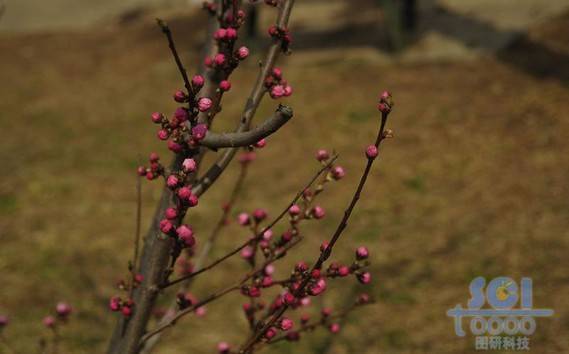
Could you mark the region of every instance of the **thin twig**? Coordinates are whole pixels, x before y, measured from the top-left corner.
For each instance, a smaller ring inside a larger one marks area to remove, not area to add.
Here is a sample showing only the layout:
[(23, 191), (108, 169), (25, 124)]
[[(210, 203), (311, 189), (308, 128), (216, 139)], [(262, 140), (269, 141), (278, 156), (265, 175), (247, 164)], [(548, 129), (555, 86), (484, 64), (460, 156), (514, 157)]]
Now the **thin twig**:
[[(294, 293), (294, 295), (300, 294), (304, 291), (310, 280), (309, 274), (315, 269), (321, 269), (323, 264), (329, 257), (335, 244), (347, 226), (348, 221), (358, 201), (374, 161), (374, 158), (368, 158), (366, 166), (350, 203), (344, 213), (344, 215), (336, 229), (326, 248), (321, 252), (317, 260), (308, 274), (301, 283)], [(281, 309), (276, 312), (266, 323), (251, 336), (241, 348), (239, 354), (248, 354), (252, 352), (253, 348), (261, 339), (267, 330), (276, 323), (276, 321), (288, 310), (288, 305), (284, 304)], [(384, 129), (389, 113), (382, 113), (380, 127), (374, 144), (377, 149), (384, 138)]]

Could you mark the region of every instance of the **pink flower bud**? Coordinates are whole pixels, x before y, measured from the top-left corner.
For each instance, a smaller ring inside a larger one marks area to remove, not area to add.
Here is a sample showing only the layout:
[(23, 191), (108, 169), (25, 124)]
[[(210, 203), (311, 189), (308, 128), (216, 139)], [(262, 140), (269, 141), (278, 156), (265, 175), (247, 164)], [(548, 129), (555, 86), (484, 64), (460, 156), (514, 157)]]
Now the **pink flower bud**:
[(246, 226), (250, 224), (250, 216), (246, 213), (240, 213), (238, 216), (238, 221), (239, 225), (244, 226)]
[(161, 231), (166, 234), (170, 233), (170, 232), (173, 228), (173, 227), (172, 223), (168, 220), (166, 219), (164, 219), (160, 221), (160, 225), (159, 226)]
[(380, 94), (379, 99), (381, 101), (386, 101), (392, 97), (391, 93), (388, 91), (384, 91)]
[(262, 287), (269, 287), (273, 284), (273, 280), (271, 276), (267, 276), (263, 277), (261, 284)]
[(377, 107), (380, 112), (385, 113), (389, 113), (391, 110), (390, 106), (388, 104), (384, 103), (379, 103)]
[(183, 146), (172, 140), (169, 140), (167, 144), (169, 150), (176, 153), (180, 152), (183, 150)]
[(224, 80), (220, 82), (219, 86), (220, 90), (225, 92), (230, 90), (231, 88), (231, 84), (228, 80)]
[(183, 200), (187, 200), (192, 194), (191, 189), (188, 187), (183, 187), (179, 189), (177, 193), (178, 197)]
[(207, 58), (204, 58), (204, 66), (209, 67), (207, 68), (211, 68), (213, 65), (213, 59), (209, 57), (205, 57)]
[(279, 68), (277, 67), (273, 68), (273, 69), (271, 73), (274, 78), (278, 80), (282, 78), (282, 70)]
[(188, 120), (189, 119), (189, 115), (188, 111), (185, 108), (181, 107), (177, 107), (174, 113), (174, 117), (180, 122), (184, 122)]
[(173, 95), (174, 100), (179, 103), (183, 103), (187, 101), (188, 97), (185, 92), (181, 90), (177, 90)]
[(195, 171), (197, 166), (197, 165), (194, 159), (190, 158), (186, 158), (183, 162), (182, 165), (184, 171), (190, 173)]
[(271, 327), (264, 333), (265, 338), (269, 340), (276, 336), (277, 332), (276, 328), (272, 327)]
[(284, 96), (287, 97), (291, 96), (293, 92), (293, 90), (291, 86), (290, 85), (286, 85), (284, 88)]
[(363, 260), (368, 258), (369, 254), (369, 252), (367, 248), (363, 246), (361, 246), (356, 249), (356, 258), (359, 260)]
[(311, 303), (311, 299), (307, 296), (305, 297), (300, 300), (300, 304), (305, 307), (310, 305)]
[(198, 205), (199, 200), (197, 195), (193, 194), (191, 194), (187, 199), (187, 200), (189, 207), (194, 207)]
[(365, 304), (369, 303), (370, 299), (369, 295), (365, 293), (363, 293), (359, 295), (358, 300), (357, 300), (359, 304)]
[(344, 277), (350, 274), (350, 268), (347, 266), (341, 266), (338, 270), (338, 275), (342, 277)]
[(296, 302), (296, 298), (295, 297), (292, 293), (288, 292), (286, 292), (282, 297), (283, 302), (288, 305), (292, 305)]
[(316, 159), (319, 161), (323, 161), (328, 160), (330, 156), (327, 150), (321, 149), (317, 151), (316, 155)]
[(327, 307), (323, 307), (325, 308), (322, 308), (321, 313), (323, 317), (329, 317), (332, 313), (333, 312), (331, 308)]
[(271, 88), (270, 95), (273, 99), (277, 99), (283, 97), (285, 92), (284, 87), (281, 85), (276, 85)]
[(319, 269), (313, 269), (311, 273), (311, 277), (314, 279), (319, 279), (321, 276), (321, 270)]
[(171, 207), (166, 209), (165, 214), (166, 219), (171, 220), (176, 219), (178, 215), (178, 213), (177, 209)]
[(132, 311), (131, 307), (127, 306), (123, 306), (121, 310), (122, 315), (127, 318), (131, 316), (132, 315)]
[(275, 269), (274, 265), (270, 264), (266, 266), (263, 271), (265, 275), (272, 275), (274, 273)]
[(164, 118), (163, 114), (158, 112), (153, 112), (151, 116), (152, 121), (157, 124), (161, 123)]
[(175, 175), (170, 175), (167, 177), (167, 181), (166, 181), (168, 188), (173, 189), (177, 187), (179, 183), (179, 180), (177, 176)]
[(243, 46), (239, 48), (237, 52), (237, 57), (238, 55), (239, 60), (243, 60), (247, 58), (249, 56), (250, 52), (248, 48), (244, 46)]
[(176, 229), (176, 233), (177, 233), (180, 240), (184, 241), (185, 245), (189, 247), (195, 246), (195, 242), (194, 233), (191, 227), (187, 225), (182, 225)]
[(206, 97), (203, 97), (198, 100), (198, 107), (199, 111), (204, 112), (208, 111), (212, 106), (213, 103), (211, 99)]
[(192, 79), (192, 86), (197, 89), (199, 89), (204, 86), (205, 80), (203, 76), (199, 75), (195, 75)]
[(251, 246), (247, 246), (243, 248), (241, 252), (241, 257), (245, 259), (250, 259), (253, 255), (253, 249)]
[(298, 272), (304, 272), (308, 270), (308, 265), (303, 261), (299, 261), (295, 266), (295, 270)]
[(119, 297), (115, 296), (111, 298), (109, 302), (109, 309), (112, 311), (119, 311), (121, 307), (121, 300)]
[(332, 170), (332, 176), (335, 180), (339, 180), (343, 178), (345, 175), (345, 170), (340, 166), (335, 166)]
[(51, 328), (55, 327), (56, 321), (56, 319), (52, 316), (47, 316), (43, 319), (43, 323), (46, 327)]
[(195, 141), (199, 141), (203, 139), (207, 133), (208, 129), (206, 124), (198, 124), (192, 128), (192, 137)]
[(291, 216), (294, 216), (299, 215), (301, 211), (300, 206), (296, 205), (298, 204), (293, 204), (289, 209), (288, 211)]
[(219, 344), (218, 342), (217, 349), (219, 354), (228, 354), (230, 350), (230, 347), (228, 343), (224, 342), (220, 342)]
[(374, 145), (369, 145), (366, 149), (366, 155), (369, 159), (373, 159), (377, 157), (378, 153), (378, 150), (376, 146)]
[(68, 304), (64, 302), (59, 302), (56, 306), (56, 312), (59, 316), (64, 317), (68, 316), (72, 311), (72, 307)]
[(267, 241), (268, 241), (272, 238), (273, 234), (273, 231), (270, 229), (266, 230), (263, 234), (263, 239)]
[(226, 36), (228, 40), (233, 40), (237, 39), (238, 36), (237, 31), (235, 28), (229, 27), (226, 31)]
[(223, 53), (219, 53), (214, 56), (214, 62), (216, 66), (222, 66), (225, 64), (226, 60), (225, 56)]
[(141, 166), (140, 165), (137, 169), (137, 174), (142, 177), (146, 175), (146, 171), (147, 172), (145, 167)]
[(256, 142), (254, 146), (257, 148), (264, 148), (266, 145), (266, 140), (267, 139), (264, 138), (260, 139), (257, 143)]
[(219, 40), (223, 40), (226, 38), (227, 34), (227, 33), (226, 29), (222, 28), (219, 28), (214, 34), (214, 39)]
[(255, 298), (261, 296), (261, 290), (258, 288), (254, 286), (253, 286), (248, 289), (248, 296)]
[(158, 139), (159, 138), (161, 140), (167, 140), (169, 137), (169, 132), (167, 130), (163, 129), (162, 129), (157, 132)]
[(324, 218), (325, 214), (326, 214), (324, 209), (320, 206), (316, 206), (312, 208), (311, 213), (315, 219), (320, 219)]
[(368, 284), (371, 282), (372, 278), (370, 273), (368, 272), (363, 272), (365, 273), (358, 274), (357, 277), (360, 283), (364, 284)]
[(285, 317), (285, 318), (282, 319), (280, 323), (280, 327), (283, 331), (287, 331), (293, 328), (294, 324), (294, 322), (290, 319)]
[(320, 247), (320, 251), (323, 252), (328, 248), (329, 244), (327, 241), (326, 241), (322, 242), (322, 243)]
[(253, 216), (256, 222), (260, 222), (264, 220), (267, 216), (267, 212), (263, 209), (260, 208), (255, 210), (254, 209)]
[(334, 323), (329, 326), (329, 328), (330, 332), (334, 334), (338, 333), (340, 330), (340, 325), (338, 323)]
[(158, 162), (159, 160), (160, 159), (158, 154), (154, 152), (152, 152), (149, 156), (149, 161), (152, 162)]

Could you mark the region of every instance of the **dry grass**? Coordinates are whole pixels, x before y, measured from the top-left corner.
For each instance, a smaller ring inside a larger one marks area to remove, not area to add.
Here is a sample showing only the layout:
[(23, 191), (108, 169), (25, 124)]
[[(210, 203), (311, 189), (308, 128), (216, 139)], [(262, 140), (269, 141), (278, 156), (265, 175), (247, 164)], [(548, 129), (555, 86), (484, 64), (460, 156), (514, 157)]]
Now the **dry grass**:
[[(568, 283), (569, 210), (568, 206), (569, 150), (568, 89), (554, 79), (546, 82), (491, 59), (465, 64), (378, 64), (354, 59), (335, 61), (300, 53), (281, 64), (297, 93), (286, 102), (296, 109), (295, 119), (270, 141), (253, 168), (241, 206), (266, 207), (275, 215), (316, 167), (312, 153), (321, 146), (337, 149), (348, 172), (346, 179), (333, 187), (322, 200), (329, 213), (323, 224), (306, 226), (306, 245), (294, 253), (290, 262), (313, 256), (320, 242), (330, 235), (351, 193), (364, 162), (361, 150), (372, 137), (378, 119), (374, 106), (377, 91), (386, 87), (393, 91), (397, 104), (390, 124), (397, 137), (385, 145), (379, 169), (374, 171), (364, 196), (338, 249), (337, 258), (348, 261), (356, 244), (367, 244), (373, 252), (375, 284), (369, 290), (381, 301), (371, 309), (349, 318), (344, 331), (331, 342), (319, 331), (298, 346), (280, 345), (280, 352), (381, 353), (466, 353), (472, 351), (473, 341), (456, 338), (445, 310), (468, 299), (468, 282), (475, 276), (533, 276), (536, 305), (555, 309), (555, 318), (540, 320), (531, 345), (539, 352), (567, 352), (569, 322)], [(113, 283), (125, 274), (134, 228), (135, 198), (134, 167), (152, 150), (167, 154), (163, 145), (157, 141), (147, 115), (154, 110), (173, 111), (170, 93), (181, 84), (158, 29), (146, 24), (87, 33), (0, 37), (0, 52), (4, 53), (0, 70), (0, 121), (3, 128), (0, 185), (0, 272), (3, 286), (0, 296), (0, 312), (11, 315), (13, 322), (6, 334), (15, 339), (22, 353), (34, 352), (37, 337), (44, 334), (40, 320), (58, 299), (73, 303), (78, 313), (64, 332), (66, 353), (102, 353), (115, 319), (106, 309), (107, 298), (114, 293)], [(244, 299), (236, 294), (210, 306), (206, 319), (184, 321), (168, 334), (160, 353), (213, 352), (215, 343), (222, 339), (238, 344), (247, 328), (238, 306)], [(190, 219), (200, 235), (207, 235), (227, 188), (235, 177), (235, 168), (220, 180), (219, 186), (203, 197)], [(248, 89), (247, 81), (257, 73), (253, 58), (238, 76), (215, 128), (233, 127)], [(195, 293), (202, 296), (226, 282), (225, 272), (244, 266), (237, 258), (196, 282)], [(230, 225), (215, 253), (219, 255), (246, 237), (243, 230)], [(159, 194), (159, 184), (144, 183), (144, 216), (147, 221)], [(181, 18), (173, 26), (177, 34), (201, 25)], [(198, 51), (194, 39), (178, 40), (186, 53)], [(269, 113), (276, 103), (266, 101), (259, 114)], [(326, 304), (341, 304), (347, 300), (331, 296)]]

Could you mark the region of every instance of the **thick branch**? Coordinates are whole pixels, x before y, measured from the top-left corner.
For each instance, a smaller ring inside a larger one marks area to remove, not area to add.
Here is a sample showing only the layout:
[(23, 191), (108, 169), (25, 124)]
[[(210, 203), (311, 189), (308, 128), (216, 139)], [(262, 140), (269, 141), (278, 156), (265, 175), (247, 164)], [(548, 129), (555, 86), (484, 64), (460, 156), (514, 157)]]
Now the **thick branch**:
[(259, 126), (250, 130), (242, 132), (237, 132), (218, 134), (210, 131), (209, 130), (204, 139), (200, 141), (200, 144), (206, 147), (214, 149), (230, 147), (243, 147), (255, 144), (257, 142), (263, 138), (267, 137), (275, 132), (293, 117), (293, 112), (291, 108), (280, 104), (274, 115), (268, 118)]

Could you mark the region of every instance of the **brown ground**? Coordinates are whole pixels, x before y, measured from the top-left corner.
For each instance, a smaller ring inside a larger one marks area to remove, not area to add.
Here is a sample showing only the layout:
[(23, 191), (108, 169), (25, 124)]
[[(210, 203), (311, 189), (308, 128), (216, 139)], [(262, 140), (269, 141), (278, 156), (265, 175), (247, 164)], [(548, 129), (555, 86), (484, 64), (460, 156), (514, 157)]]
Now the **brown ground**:
[[(296, 93), (287, 101), (297, 112), (293, 121), (272, 138), (253, 168), (241, 206), (268, 208), (274, 216), (316, 167), (311, 155), (318, 147), (336, 148), (349, 175), (322, 198), (329, 215), (323, 223), (306, 227), (306, 245), (292, 256), (291, 262), (313, 255), (317, 247), (334, 229), (363, 165), (362, 149), (371, 139), (378, 119), (374, 104), (378, 92), (386, 87), (393, 92), (397, 103), (390, 124), (397, 138), (387, 142), (379, 168), (373, 174), (336, 256), (349, 261), (354, 245), (365, 244), (372, 249), (375, 284), (369, 289), (380, 303), (349, 318), (343, 331), (330, 342), (321, 330), (298, 345), (280, 345), (280, 353), (304, 352), (353, 353), (467, 353), (473, 351), (473, 339), (457, 339), (445, 310), (468, 300), (468, 282), (477, 275), (534, 278), (534, 304), (555, 309), (555, 318), (538, 320), (538, 329), (530, 345), (538, 353), (568, 352), (569, 309), (568, 232), (569, 99), (563, 68), (547, 67), (545, 78), (522, 64), (547, 65), (549, 60), (519, 45), (511, 52), (469, 63), (382, 64), (358, 58), (351, 49), (349, 59), (340, 61), (300, 51), (281, 64)], [(105, 308), (108, 297), (116, 293), (113, 283), (125, 274), (134, 226), (135, 194), (133, 170), (149, 151), (166, 152), (156, 139), (147, 115), (154, 110), (173, 111), (170, 93), (181, 84), (161, 34), (149, 20), (132, 25), (88, 32), (0, 37), (1, 66), (0, 119), (3, 129), (0, 188), (0, 271), (3, 286), (0, 296), (0, 312), (10, 314), (13, 323), (5, 332), (22, 354), (34, 352), (38, 337), (46, 334), (40, 320), (58, 299), (70, 301), (78, 312), (64, 332), (63, 353), (102, 353), (115, 319)], [(208, 317), (198, 321), (184, 320), (169, 333), (160, 353), (213, 352), (215, 343), (222, 339), (239, 344), (247, 327), (238, 307), (243, 298), (236, 294), (210, 306)], [(207, 235), (227, 188), (235, 177), (234, 168), (202, 199), (191, 220), (200, 235)], [(234, 86), (215, 128), (231, 128), (249, 90), (248, 80), (257, 73), (253, 57), (234, 79)], [(534, 30), (530, 38), (562, 55), (568, 44), (564, 27), (551, 24)], [(222, 273), (245, 265), (236, 258), (196, 283), (195, 293), (204, 296), (227, 280)], [(172, 25), (183, 53), (197, 53), (198, 41), (182, 36), (201, 24), (181, 17)], [(246, 237), (242, 229), (230, 225), (215, 253), (219, 255)], [(160, 189), (157, 183), (144, 183), (144, 218), (148, 220)], [(272, 111), (276, 103), (265, 101), (260, 116)], [(330, 297), (324, 302), (340, 306), (346, 299)], [(195, 62), (196, 57), (184, 55), (187, 64)], [(526, 61), (512, 60), (524, 53)], [(567, 23), (567, 15), (555, 23)]]

